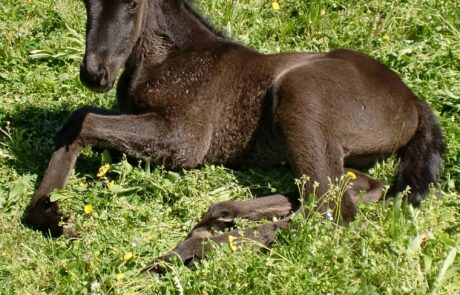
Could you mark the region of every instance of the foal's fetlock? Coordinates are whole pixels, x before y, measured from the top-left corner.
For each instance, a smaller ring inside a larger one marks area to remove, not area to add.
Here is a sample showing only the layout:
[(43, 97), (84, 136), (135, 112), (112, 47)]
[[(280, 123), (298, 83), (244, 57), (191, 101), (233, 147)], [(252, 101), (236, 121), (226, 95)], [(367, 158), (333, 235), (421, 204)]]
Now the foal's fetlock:
[(67, 221), (67, 219), (63, 219), (63, 217), (59, 211), (59, 207), (57, 202), (51, 202), (49, 196), (40, 196), (33, 199), (31, 203), (28, 205), (22, 218), (22, 223), (27, 226), (35, 230), (42, 231), (45, 235), (49, 235), (53, 237), (57, 237), (63, 234), (63, 227), (60, 223), (63, 221)]
[(233, 205), (233, 201), (224, 201), (219, 203), (211, 205), (206, 216), (207, 218), (215, 220), (224, 223), (229, 224), (233, 222), (236, 216), (236, 214), (235, 209)]

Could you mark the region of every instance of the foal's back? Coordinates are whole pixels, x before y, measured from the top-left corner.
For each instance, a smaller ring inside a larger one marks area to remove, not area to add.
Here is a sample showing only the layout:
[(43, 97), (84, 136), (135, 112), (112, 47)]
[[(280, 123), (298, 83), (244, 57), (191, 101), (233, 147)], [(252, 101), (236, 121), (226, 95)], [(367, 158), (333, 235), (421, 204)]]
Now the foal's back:
[(315, 125), (327, 137), (326, 141), (332, 141), (343, 149), (345, 156), (355, 161), (357, 166), (361, 166), (358, 162), (368, 157), (369, 162), (365, 166), (373, 163), (378, 157), (392, 154), (407, 143), (414, 134), (418, 125), (417, 107), (418, 99), (395, 73), (379, 62), (367, 55), (347, 50), (335, 50), (328, 53), (288, 53), (268, 55), (260, 54), (234, 44), (229, 44), (230, 50), (226, 51), (216, 66), (219, 73), (206, 89), (206, 93), (218, 93), (219, 106), (216, 118), (220, 123), (219, 134), (224, 135), (214, 143), (222, 148), (226, 142), (239, 145), (230, 154), (234, 155), (227, 158), (218, 156), (224, 163), (231, 164), (233, 157), (238, 163), (273, 165), (286, 160), (285, 147), (277, 131), (279, 118), (278, 107), (281, 103), (286, 104), (291, 118), (302, 121), (305, 126)]

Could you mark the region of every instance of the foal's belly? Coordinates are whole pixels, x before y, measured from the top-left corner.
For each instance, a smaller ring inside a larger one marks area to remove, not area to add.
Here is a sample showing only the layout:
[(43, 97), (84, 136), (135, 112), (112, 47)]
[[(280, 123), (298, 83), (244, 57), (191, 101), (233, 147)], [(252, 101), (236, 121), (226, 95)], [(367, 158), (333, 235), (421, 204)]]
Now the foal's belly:
[(388, 154), (370, 154), (368, 155), (353, 156), (347, 157), (346, 156), (344, 166), (348, 168), (352, 168), (360, 170), (364, 169), (368, 169), (372, 167), (376, 162), (385, 158), (389, 156)]

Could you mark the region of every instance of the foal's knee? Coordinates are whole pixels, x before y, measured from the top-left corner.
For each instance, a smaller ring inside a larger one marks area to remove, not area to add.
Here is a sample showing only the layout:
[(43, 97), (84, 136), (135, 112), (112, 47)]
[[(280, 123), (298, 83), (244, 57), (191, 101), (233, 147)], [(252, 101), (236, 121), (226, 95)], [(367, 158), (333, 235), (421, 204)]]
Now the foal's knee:
[(113, 111), (89, 106), (85, 106), (78, 109), (72, 113), (65, 123), (60, 129), (57, 133), (55, 140), (56, 149), (60, 148), (60, 147), (69, 145), (75, 142), (79, 136), (82, 130), (83, 124), (87, 115), (91, 114), (110, 115), (117, 114)]

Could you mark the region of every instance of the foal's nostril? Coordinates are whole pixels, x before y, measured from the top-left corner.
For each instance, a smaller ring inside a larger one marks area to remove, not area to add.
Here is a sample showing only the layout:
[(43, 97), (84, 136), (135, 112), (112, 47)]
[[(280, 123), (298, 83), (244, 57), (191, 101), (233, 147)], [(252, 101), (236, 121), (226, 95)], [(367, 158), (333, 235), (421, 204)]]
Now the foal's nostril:
[(109, 72), (105, 66), (95, 65), (85, 63), (81, 65), (80, 72), (80, 79), (83, 84), (89, 88), (98, 91), (103, 91), (110, 86), (110, 77)]
[(99, 82), (100, 86), (104, 87), (107, 86), (108, 82), (109, 82), (108, 71), (104, 68), (102, 68), (99, 74)]

